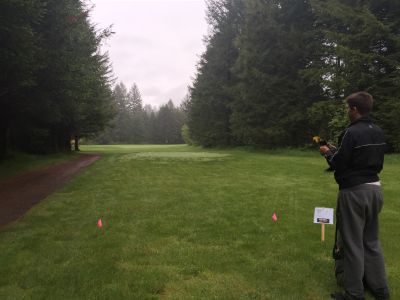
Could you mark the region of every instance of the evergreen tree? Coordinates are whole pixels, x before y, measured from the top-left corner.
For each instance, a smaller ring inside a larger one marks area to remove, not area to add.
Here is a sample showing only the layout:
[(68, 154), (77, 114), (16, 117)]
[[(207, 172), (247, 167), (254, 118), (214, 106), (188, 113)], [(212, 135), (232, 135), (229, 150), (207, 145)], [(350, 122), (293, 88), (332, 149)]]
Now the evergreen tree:
[(175, 107), (171, 99), (157, 110), (150, 105), (143, 105), (139, 90), (135, 83), (128, 92), (124, 84), (121, 82), (115, 86), (113, 93), (115, 104), (117, 108), (117, 113), (109, 128), (99, 135), (94, 141), (99, 143), (108, 144), (112, 143), (129, 144), (154, 143), (157, 144), (174, 144), (183, 143), (181, 129), (186, 119), (184, 111), (180, 108)]
[(75, 145), (77, 150), (79, 137), (91, 136), (102, 129), (113, 113), (111, 102), (110, 75), (110, 68), (107, 55), (99, 53), (99, 47), (102, 40), (111, 34), (110, 28), (99, 32), (88, 21), (88, 11), (80, 0), (57, 1), (53, 0), (43, 0), (23, 1), (9, 0), (0, 2), (0, 25), (1, 45), (0, 65), (3, 71), (0, 86), (1, 109), (0, 118), (0, 156), (4, 155), (8, 142), (16, 149), (41, 153), (70, 150), (72, 136), (76, 141)]
[(354, 1), (336, 0), (334, 1), (312, 1), (317, 18), (317, 25), (324, 33), (324, 41), (325, 55), (318, 69), (323, 70), (323, 84), (329, 96), (334, 99), (338, 99), (357, 91), (362, 90), (370, 92), (376, 100), (374, 115), (385, 130), (391, 150), (399, 149), (399, 139), (398, 123), (393, 116), (399, 113), (398, 106), (398, 97), (400, 85), (400, 71), (399, 67), (400, 55), (400, 34), (398, 30), (400, 14), (400, 3), (396, 1)]
[(239, 78), (239, 82), (236, 87), (235, 100), (232, 105), (231, 127), (237, 140), (246, 145), (260, 145), (268, 147), (304, 145), (309, 138), (309, 133), (307, 121), (307, 109), (311, 104), (320, 99), (321, 89), (319, 82), (307, 76), (308, 69), (318, 50), (319, 36), (313, 27), (314, 23), (313, 13), (308, 1), (291, 1), (267, 2), (258, 0), (246, 2), (246, 6), (243, 29), (238, 39), (239, 55), (235, 65), (235, 72)]
[(79, 30), (83, 27), (81, 16), (71, 20), (72, 17), (80, 15), (83, 9), (79, 1), (63, 1), (49, 0), (46, 4), (46, 14), (37, 29), (41, 36), (41, 52), (39, 58), (42, 68), (36, 73), (37, 84), (32, 93), (32, 105), (27, 102), (25, 107), (29, 107), (28, 117), (33, 125), (26, 128), (19, 127), (21, 134), (17, 137), (18, 147), (31, 152), (48, 152), (69, 150), (72, 131), (73, 118), (79, 115), (75, 110), (77, 101), (80, 75), (75, 46), (79, 49), (80, 34)]
[(109, 127), (95, 139), (98, 142), (106, 144), (123, 143), (128, 143), (129, 138), (129, 131), (127, 130), (130, 126), (130, 113), (128, 109), (128, 92), (126, 86), (121, 82), (114, 87), (112, 95), (114, 101), (114, 105), (116, 109), (116, 114), (111, 122)]
[(78, 17), (74, 30), (79, 30), (76, 34), (76, 40), (72, 43), (75, 44), (71, 59), (74, 77), (72, 89), (75, 94), (72, 115), (74, 117), (67, 120), (71, 133), (75, 140), (75, 150), (79, 150), (78, 145), (80, 137), (91, 137), (104, 129), (107, 123), (114, 116), (114, 108), (111, 96), (111, 84), (112, 80), (110, 76), (111, 69), (107, 54), (101, 54), (98, 49), (103, 39), (111, 35), (110, 27), (97, 34), (95, 29), (88, 21), (87, 17), (88, 11), (82, 11)]
[(154, 137), (156, 132), (155, 124), (156, 116), (156, 110), (151, 105), (147, 104), (146, 104), (143, 109), (144, 113), (143, 117), (144, 121), (144, 143), (155, 143)]
[(208, 1), (208, 22), (210, 26), (210, 33), (207, 39), (207, 50), (203, 55), (198, 67), (198, 72), (191, 90), (188, 118), (188, 123), (192, 137), (199, 143), (204, 146), (227, 145), (231, 144), (232, 140), (229, 120), (231, 112), (230, 105), (233, 99), (232, 88), (236, 82), (233, 74), (231, 70), (238, 55), (238, 50), (235, 44), (235, 40), (240, 29), (241, 15), (243, 6), (242, 1), (236, 0), (226, 0), (222, 1)]
[(128, 99), (127, 108), (129, 112), (130, 120), (130, 125), (128, 130), (130, 136), (129, 143), (135, 144), (144, 142), (145, 135), (144, 128), (144, 113), (142, 100), (139, 89), (136, 84), (133, 84), (127, 96)]
[(27, 1), (8, 0), (0, 2), (0, 68), (1, 66), (0, 78), (0, 159), (5, 156), (7, 150), (10, 146), (11, 135), (16, 126), (28, 121), (24, 118), (23, 113), (27, 108), (25, 106), (30, 97), (30, 90), (35, 86), (36, 82), (35, 73), (40, 66), (37, 57), (40, 50), (40, 38), (35, 30), (35, 28), (41, 21), (45, 12), (44, 2), (39, 0)]
[(372, 40), (372, 51), (380, 56), (378, 62), (380, 66), (379, 70), (371, 88), (369, 91), (373, 94), (376, 100), (376, 111), (374, 115), (378, 122), (384, 129), (390, 151), (400, 152), (400, 124), (399, 120), (400, 110), (400, 33), (400, 2), (396, 0), (372, 0), (370, 6), (371, 12), (376, 19), (378, 27), (378, 35)]
[(155, 130), (156, 128), (155, 137), (155, 142), (159, 144), (180, 144), (184, 142), (182, 138), (181, 131), (183, 124), (184, 119), (181, 111), (174, 106), (172, 100), (169, 100), (167, 104), (162, 105), (159, 110), (155, 122)]

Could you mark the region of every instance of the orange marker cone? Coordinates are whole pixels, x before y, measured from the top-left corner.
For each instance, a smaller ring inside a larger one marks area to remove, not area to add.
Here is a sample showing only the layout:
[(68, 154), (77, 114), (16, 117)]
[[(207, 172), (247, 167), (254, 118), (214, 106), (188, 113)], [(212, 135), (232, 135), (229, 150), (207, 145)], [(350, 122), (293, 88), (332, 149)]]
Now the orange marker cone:
[(102, 225), (102, 221), (100, 218), (97, 222), (97, 224), (98, 228), (102, 228), (103, 224)]
[(278, 218), (277, 217), (276, 213), (274, 212), (272, 216), (272, 220), (275, 222), (276, 222)]

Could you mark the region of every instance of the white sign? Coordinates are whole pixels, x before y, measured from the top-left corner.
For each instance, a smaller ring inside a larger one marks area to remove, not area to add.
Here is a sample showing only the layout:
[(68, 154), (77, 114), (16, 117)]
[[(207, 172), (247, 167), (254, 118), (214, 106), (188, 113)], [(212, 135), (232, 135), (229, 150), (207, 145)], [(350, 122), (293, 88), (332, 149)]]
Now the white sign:
[(314, 223), (325, 224), (333, 224), (333, 220), (334, 210), (333, 208), (328, 208), (316, 207), (314, 213)]

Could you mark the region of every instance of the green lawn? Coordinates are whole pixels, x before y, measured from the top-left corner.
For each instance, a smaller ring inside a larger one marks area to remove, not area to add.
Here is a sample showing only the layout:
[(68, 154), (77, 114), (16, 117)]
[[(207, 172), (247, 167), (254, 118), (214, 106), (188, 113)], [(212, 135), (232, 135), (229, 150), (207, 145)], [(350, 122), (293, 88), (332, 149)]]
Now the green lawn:
[(6, 160), (0, 160), (0, 180), (8, 178), (13, 176), (25, 172), (44, 166), (62, 162), (76, 157), (76, 153), (66, 153), (46, 155), (38, 155), (19, 153), (15, 153), (8, 156)]
[[(326, 243), (320, 242), (320, 226), (313, 223), (314, 207), (335, 207), (337, 188), (331, 173), (324, 172), (325, 163), (319, 153), (289, 150), (268, 152), (237, 150), (209, 150), (179, 145), (175, 146), (82, 146), (84, 152), (102, 152), (102, 158), (34, 208), (21, 220), (0, 230), (0, 299), (275, 299), (329, 299), (329, 293), (336, 289), (333, 273), (333, 262), (330, 256), (335, 226), (326, 226)], [(399, 227), (400, 155), (387, 156), (382, 178), (385, 194), (385, 205), (381, 215), (381, 236), (393, 299), (400, 299), (400, 232)], [(271, 221), (272, 212), (277, 212), (278, 222)], [(102, 231), (96, 227), (99, 217), (103, 222)]]

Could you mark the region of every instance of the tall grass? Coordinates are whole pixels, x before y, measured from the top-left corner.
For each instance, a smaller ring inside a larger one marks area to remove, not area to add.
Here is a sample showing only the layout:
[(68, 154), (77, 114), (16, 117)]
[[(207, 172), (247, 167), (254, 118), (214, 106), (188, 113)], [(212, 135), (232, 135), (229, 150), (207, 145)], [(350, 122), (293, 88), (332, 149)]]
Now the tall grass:
[[(335, 207), (337, 188), (330, 173), (324, 172), (325, 163), (318, 153), (293, 151), (272, 152), (233, 150), (207, 150), (180, 145), (176, 146), (82, 146), (86, 152), (102, 152), (102, 158), (29, 212), (23, 219), (0, 230), (0, 299), (329, 299), (329, 293), (336, 289), (333, 273), (333, 262), (330, 256), (335, 226), (326, 226), (326, 242), (320, 242), (320, 226), (313, 223), (314, 207)], [(393, 299), (400, 298), (399, 227), (399, 180), (400, 160), (398, 155), (387, 157), (382, 179), (385, 192), (385, 206), (381, 215), (381, 235)], [(96, 223), (100, 217), (103, 222), (103, 229), (97, 228)], [(276, 211), (279, 220), (273, 223), (271, 216)]]

